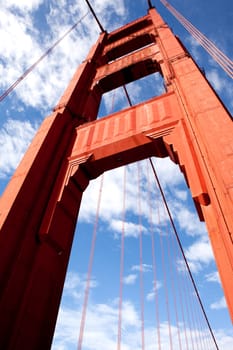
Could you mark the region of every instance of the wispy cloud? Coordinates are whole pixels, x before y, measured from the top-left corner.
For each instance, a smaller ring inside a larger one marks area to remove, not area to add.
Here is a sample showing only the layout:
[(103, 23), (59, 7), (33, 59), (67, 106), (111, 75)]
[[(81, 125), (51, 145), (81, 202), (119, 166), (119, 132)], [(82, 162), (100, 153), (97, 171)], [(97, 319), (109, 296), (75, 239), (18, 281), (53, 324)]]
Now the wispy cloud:
[(178, 200), (170, 204), (173, 211), (173, 215), (176, 220), (178, 221), (180, 229), (185, 232), (185, 234), (193, 237), (198, 236), (203, 236), (207, 235), (205, 224), (199, 220), (197, 213), (183, 203)]
[(129, 285), (131, 285), (135, 284), (136, 281), (138, 276), (135, 274), (130, 274), (126, 276), (125, 276), (123, 280), (124, 284)]
[(216, 310), (223, 309), (227, 307), (225, 298), (223, 296), (221, 299), (215, 302), (210, 305), (210, 308)]
[[(64, 289), (64, 299), (65, 297), (67, 301), (70, 298), (72, 298), (73, 302), (77, 303), (78, 301), (79, 303), (83, 301), (84, 293), (83, 293), (86, 286), (86, 276), (78, 274), (78, 273), (71, 271), (70, 270), (67, 274)], [(93, 278), (92, 278), (90, 282), (90, 288), (96, 288), (98, 285), (97, 281)]]
[(27, 0), (23, 0), (19, 2), (16, 0), (9, 0), (5, 5), (6, 8), (11, 9), (16, 9), (20, 11), (21, 12), (29, 12), (34, 10), (38, 8), (40, 4), (44, 3), (43, 2), (43, 0), (31, 0), (29, 3)]
[[(96, 303), (92, 300), (88, 306), (85, 330), (83, 341), (83, 349), (88, 350), (108, 350), (115, 347), (117, 343), (117, 335), (118, 315), (119, 313), (117, 300), (109, 300), (108, 303)], [(73, 350), (77, 348), (78, 341), (82, 304), (73, 303), (77, 296), (73, 293), (70, 293), (70, 297), (65, 299), (66, 303), (60, 308), (52, 350)], [(122, 349), (127, 350), (135, 349), (140, 350), (141, 346), (140, 339), (141, 339), (140, 322), (140, 313), (130, 299), (123, 302), (122, 315)], [(192, 338), (197, 346), (201, 338), (204, 343), (206, 339), (210, 340), (208, 332), (204, 329), (196, 334), (196, 330), (186, 326), (186, 331), (180, 323), (179, 331), (182, 343), (185, 344), (185, 334), (192, 334)], [(233, 341), (232, 332), (222, 331), (214, 331), (219, 345), (226, 350), (231, 350)], [(146, 348), (151, 349), (157, 344), (156, 333), (155, 327), (145, 326), (145, 336)], [(161, 343), (165, 348), (169, 348), (169, 330), (167, 322), (160, 322), (160, 331)], [(68, 278), (68, 281), (65, 286), (70, 290), (80, 287), (81, 278), (73, 272)], [(178, 330), (176, 326), (171, 323), (170, 330), (172, 334), (177, 335)], [(179, 348), (178, 338), (175, 336), (173, 339), (174, 348)], [(154, 297), (153, 292), (147, 294), (147, 300), (149, 301)], [(188, 340), (191, 348), (191, 342), (189, 338)], [(220, 305), (224, 304), (221, 300)]]
[[(143, 263), (145, 264), (142, 264), (142, 271), (145, 272), (151, 272), (152, 270), (152, 265), (147, 264)], [(131, 268), (132, 271), (141, 271), (141, 266), (139, 265), (133, 265)]]
[(211, 246), (209, 241), (206, 239), (201, 238), (197, 240), (185, 250), (185, 254), (192, 272), (196, 273), (202, 270), (202, 269), (210, 264), (210, 262), (214, 261), (214, 258)]
[(218, 271), (214, 271), (214, 272), (209, 273), (205, 275), (206, 279), (206, 281), (211, 282), (215, 282), (220, 284), (220, 282), (221, 284), (219, 275)]
[[(212, 249), (209, 241), (207, 236), (206, 238), (205, 236), (195, 240), (190, 246), (185, 249), (184, 250), (185, 255), (190, 269), (193, 273), (198, 273), (205, 269), (207, 267), (209, 267), (210, 263), (214, 261), (214, 258)], [(184, 260), (178, 258), (177, 263), (177, 267), (178, 271), (183, 272), (187, 271), (187, 269)], [(207, 280), (212, 281), (217, 277), (209, 273), (209, 275), (205, 275), (207, 276)]]
[(16, 167), (24, 154), (26, 149), (35, 133), (37, 128), (36, 124), (32, 124), (28, 121), (23, 121), (8, 119), (4, 124), (0, 132), (0, 178), (3, 177), (9, 176)]
[[(35, 17), (38, 13), (39, 7), (43, 2), (40, 0), (36, 0), (28, 2), (24, 0), (19, 2), (11, 0), (6, 3), (1, 3), (0, 15), (1, 19), (0, 29), (1, 43), (1, 53), (0, 72), (4, 72), (1, 79), (0, 86), (3, 90), (8, 87), (28, 68), (62, 35), (80, 18), (88, 11), (87, 5), (82, 1), (59, 2), (52, 0), (49, 4), (48, 10), (41, 19), (47, 29), (46, 32), (39, 22), (35, 22)], [(93, 17), (89, 14), (77, 28), (76, 31), (64, 39), (62, 43), (44, 60), (40, 64), (15, 90), (16, 95), (25, 105), (40, 108), (44, 110), (50, 109), (54, 106), (70, 80), (76, 68), (84, 58), (90, 48), (90, 44), (95, 42), (99, 34), (99, 29)], [(93, 5), (97, 10), (103, 24), (108, 30), (118, 26), (125, 16), (126, 12), (123, 0), (113, 3), (109, 7), (109, 2), (96, 0)]]
[(156, 300), (155, 299), (156, 294), (158, 291), (162, 286), (162, 282), (158, 281), (156, 281), (156, 286), (153, 286), (152, 290), (148, 293), (147, 292), (146, 299), (148, 302)]
[(122, 232), (123, 226), (124, 228), (125, 237), (132, 237), (137, 238), (139, 235), (140, 231), (143, 232), (147, 232), (147, 228), (144, 226), (137, 224), (136, 224), (133, 222), (124, 222), (124, 223), (120, 220), (113, 219), (110, 223), (110, 225), (109, 227), (113, 232), (118, 234), (118, 236), (119, 238), (119, 234)]

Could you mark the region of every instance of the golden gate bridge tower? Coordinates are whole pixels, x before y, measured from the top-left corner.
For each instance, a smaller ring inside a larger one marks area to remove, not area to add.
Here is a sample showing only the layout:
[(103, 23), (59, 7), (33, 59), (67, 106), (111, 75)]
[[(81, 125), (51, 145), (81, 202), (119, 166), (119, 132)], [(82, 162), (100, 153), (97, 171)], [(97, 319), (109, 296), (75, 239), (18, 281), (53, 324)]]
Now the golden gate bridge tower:
[[(148, 14), (110, 33), (103, 30), (85, 60), (78, 68), (65, 92), (52, 114), (45, 119), (0, 200), (0, 349), (49, 349), (51, 345), (72, 243), (82, 195), (90, 180), (94, 179), (107, 170), (149, 157), (168, 157), (179, 165), (187, 181), (200, 218), (205, 221), (224, 290), (230, 314), (233, 320), (233, 127), (230, 115), (180, 40), (175, 36), (154, 7), (149, 5)], [(158, 71), (164, 79), (166, 93), (98, 120), (97, 115), (102, 95), (106, 92), (148, 75)]]

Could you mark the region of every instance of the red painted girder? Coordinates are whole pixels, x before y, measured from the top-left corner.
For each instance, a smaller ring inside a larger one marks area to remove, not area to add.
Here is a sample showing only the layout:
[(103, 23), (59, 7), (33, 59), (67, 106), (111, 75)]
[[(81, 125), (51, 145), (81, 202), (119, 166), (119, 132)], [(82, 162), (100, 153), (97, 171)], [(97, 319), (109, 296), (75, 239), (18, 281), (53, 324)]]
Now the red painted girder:
[[(164, 129), (172, 123), (177, 122), (180, 112), (176, 97), (174, 93), (166, 94), (159, 97), (151, 99), (151, 100), (133, 107), (113, 114), (107, 117), (100, 119), (94, 123), (76, 128), (76, 138), (71, 157), (83, 154), (91, 153), (95, 150), (102, 149), (101, 153), (109, 152), (108, 148), (110, 144), (117, 143), (122, 141), (133, 135), (136, 144), (137, 135), (142, 135), (147, 132), (151, 133), (154, 131)], [(125, 147), (123, 142), (121, 148)]]
[(146, 15), (121, 27), (111, 32), (108, 36), (108, 44), (117, 41), (134, 33), (140, 31), (138, 30), (144, 29), (152, 24), (152, 22), (150, 16)]
[(119, 41), (106, 47), (103, 54), (105, 58), (104, 62), (105, 61), (109, 62), (137, 50), (153, 43), (155, 43), (155, 34), (152, 30), (149, 30), (145, 31), (140, 31), (140, 32), (126, 38), (122, 39)]
[(162, 58), (161, 57), (158, 46), (155, 44), (148, 47), (142, 49), (138, 51), (121, 58), (121, 59), (112, 62), (99, 68), (96, 75), (94, 84), (96, 82), (109, 75), (119, 71), (129, 66), (145, 60), (148, 59), (159, 60)]
[[(132, 161), (137, 160), (137, 147), (141, 147), (141, 152), (144, 145), (151, 144), (153, 151), (147, 146), (148, 153), (139, 158), (142, 159), (152, 155), (159, 156), (171, 155), (169, 157), (179, 164), (188, 182), (194, 199), (204, 205), (208, 204), (208, 197), (206, 194), (206, 187), (198, 167), (197, 163), (182, 116), (182, 112), (180, 109), (175, 92), (168, 93), (141, 104), (101, 119), (86, 126), (81, 126), (76, 129), (77, 134), (70, 160), (89, 155), (93, 156), (90, 161), (97, 161), (106, 159), (107, 163), (104, 168), (110, 169), (130, 162), (129, 157), (123, 159), (129, 150), (134, 149), (135, 155), (131, 152), (130, 156)], [(179, 159), (174, 159), (174, 150), (179, 154)], [(155, 143), (155, 140), (163, 138), (164, 142)], [(98, 169), (100, 174), (104, 170)], [(91, 175), (95, 177), (96, 173)]]
[[(113, 42), (108, 43), (108, 40), (106, 44), (103, 52), (104, 54), (109, 51), (117, 47), (127, 43), (131, 40), (138, 37), (142, 36), (146, 34), (155, 33), (155, 30), (153, 25), (151, 23), (151, 25), (145, 28), (143, 28), (127, 36)], [(110, 35), (110, 33), (108, 37), (109, 39)]]

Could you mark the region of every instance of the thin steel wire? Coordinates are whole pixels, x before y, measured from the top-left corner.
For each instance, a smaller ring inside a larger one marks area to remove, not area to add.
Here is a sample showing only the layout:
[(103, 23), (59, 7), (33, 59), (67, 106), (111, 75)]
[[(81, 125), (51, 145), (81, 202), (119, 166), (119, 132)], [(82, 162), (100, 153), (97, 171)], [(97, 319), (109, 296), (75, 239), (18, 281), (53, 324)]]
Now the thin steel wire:
[[(169, 342), (170, 346), (170, 350), (173, 350), (173, 342), (171, 325), (171, 321), (170, 310), (169, 301), (168, 282), (166, 269), (165, 258), (165, 251), (163, 241), (163, 234), (164, 234), (160, 228), (159, 236), (161, 253), (162, 261), (162, 265), (163, 279), (165, 292), (166, 308), (168, 324)], [(158, 221), (159, 227), (161, 227), (161, 218), (160, 209), (159, 207), (157, 208), (158, 212)]]
[(169, 231), (169, 229), (167, 226), (166, 235), (167, 249), (168, 255), (169, 275), (171, 283), (172, 293), (173, 298), (173, 302), (175, 313), (176, 324), (178, 340), (179, 345), (179, 349), (182, 350), (181, 336), (180, 331), (179, 319), (178, 314), (177, 301), (175, 284), (174, 275), (174, 262), (172, 262), (172, 256), (171, 235)]
[(197, 298), (200, 306), (202, 310), (203, 315), (208, 326), (209, 331), (212, 337), (214, 343), (217, 350), (219, 350), (219, 348), (215, 337), (208, 318), (206, 313), (199, 293), (195, 282), (193, 277), (187, 260), (177, 231), (174, 222), (164, 193), (162, 188), (158, 177), (153, 163), (151, 159), (150, 157), (150, 159), (151, 166), (155, 177), (156, 182), (159, 188), (163, 201), (169, 217), (173, 230), (177, 240), (177, 242), (181, 251), (182, 256), (186, 267), (190, 278)]
[(164, 0), (160, 0), (163, 5), (170, 11), (185, 28), (199, 43), (212, 57), (222, 68), (232, 79), (233, 77), (233, 61), (229, 58), (217, 47), (203, 34), (195, 27), (171, 5), (166, 1)]
[(141, 189), (140, 185), (141, 175), (140, 163), (138, 161), (137, 165), (138, 179), (138, 202), (139, 222), (139, 244), (140, 264), (140, 295), (141, 315), (141, 346), (142, 350), (146, 349), (145, 348), (145, 340), (144, 321), (144, 282), (143, 271), (144, 273), (143, 266), (143, 240), (142, 223), (142, 219), (141, 198)]
[[(180, 272), (179, 274), (177, 263), (175, 263), (175, 267), (177, 276), (177, 283), (178, 295), (181, 312), (182, 322), (184, 331), (184, 335), (186, 347), (186, 350), (189, 350), (189, 344), (187, 334), (187, 326), (185, 317), (184, 312), (184, 300), (182, 296), (182, 289), (184, 289), (184, 288), (183, 284), (181, 289), (181, 287)], [(176, 249), (176, 255), (175, 252), (173, 258), (175, 262), (175, 260), (178, 255), (177, 253), (178, 253), (177, 245), (175, 245), (174, 239), (174, 235), (172, 235), (171, 239), (171, 243), (173, 248), (172, 250), (174, 253)]]
[(122, 327), (122, 315), (123, 295), (123, 286), (124, 266), (124, 256), (125, 236), (125, 217), (126, 213), (125, 209), (126, 197), (126, 166), (124, 167), (123, 186), (123, 199), (122, 218), (122, 222), (121, 243), (121, 247), (120, 268), (120, 281), (119, 296), (118, 317), (118, 335), (117, 350), (121, 350)]
[(101, 175), (99, 193), (98, 197), (97, 206), (95, 220), (93, 231), (93, 234), (91, 246), (88, 269), (86, 285), (84, 294), (84, 298), (80, 328), (78, 344), (78, 350), (81, 350), (82, 348), (83, 339), (85, 326), (86, 317), (88, 301), (90, 288), (91, 277), (93, 265), (94, 256), (96, 239), (97, 235), (97, 231), (99, 220), (100, 205), (101, 203), (103, 184), (104, 178), (104, 174)]
[(85, 14), (85, 15), (80, 18), (74, 25), (57, 40), (42, 56), (32, 64), (29, 68), (25, 70), (23, 74), (0, 96), (0, 102), (1, 102), (18, 86), (20, 82), (24, 80), (38, 65), (43, 59), (47, 57), (62, 40), (82, 22), (84, 18), (88, 15), (89, 11)]
[[(152, 254), (152, 258), (153, 278), (153, 284), (155, 300), (155, 310), (156, 320), (157, 336), (157, 340), (158, 350), (161, 350), (161, 339), (160, 324), (159, 303), (157, 281), (157, 271), (155, 249), (155, 242), (152, 213), (152, 186), (149, 169), (149, 162), (147, 162), (147, 171), (148, 191), (149, 212), (149, 213), (151, 241)], [(157, 200), (156, 203), (158, 202)]]

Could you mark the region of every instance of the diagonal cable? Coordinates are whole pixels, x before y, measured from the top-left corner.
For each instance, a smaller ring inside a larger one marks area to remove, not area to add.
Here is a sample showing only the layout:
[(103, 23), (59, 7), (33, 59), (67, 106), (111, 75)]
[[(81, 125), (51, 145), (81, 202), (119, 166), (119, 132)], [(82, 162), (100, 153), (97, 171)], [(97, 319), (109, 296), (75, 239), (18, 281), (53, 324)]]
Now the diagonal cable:
[(165, 0), (160, 0), (163, 5), (169, 10), (184, 27), (199, 43), (212, 57), (222, 68), (232, 79), (233, 77), (233, 61), (224, 54), (219, 48), (215, 46), (213, 42), (210, 40), (203, 34), (194, 26), (172, 6)]
[(0, 96), (0, 102), (1, 102), (17, 87), (19, 83), (25, 79), (43, 59), (47, 57), (64, 38), (79, 25), (88, 14), (90, 12), (88, 11), (85, 15), (80, 18), (75, 24), (58, 39), (41, 57), (37, 60), (27, 69), (25, 71), (6, 91)]

